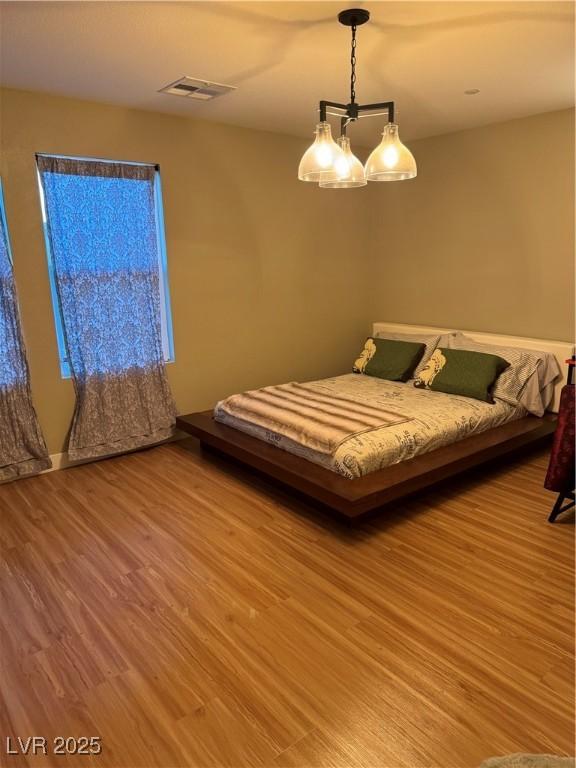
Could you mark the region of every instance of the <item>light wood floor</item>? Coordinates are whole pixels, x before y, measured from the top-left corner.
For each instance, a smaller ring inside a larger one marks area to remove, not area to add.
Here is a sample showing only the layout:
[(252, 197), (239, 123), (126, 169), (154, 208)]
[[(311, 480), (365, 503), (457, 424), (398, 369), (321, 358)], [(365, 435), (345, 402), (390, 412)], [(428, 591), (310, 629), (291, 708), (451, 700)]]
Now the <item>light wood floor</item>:
[(544, 451), (490, 470), (482, 469), (394, 507), (352, 531), (244, 471), (216, 459), (202, 458), (191, 441), (0, 486), (2, 556), (0, 564), (2, 650), (1, 733), (13, 736), (101, 736), (104, 753), (98, 757), (6, 757), (2, 738), (1, 765), (72, 765), (124, 768), (144, 766), (270, 766), (276, 768), (304, 766), (403, 768), (471, 768), (490, 755), (521, 751), (571, 753), (573, 742), (573, 518), (551, 526), (545, 521), (554, 496), (542, 488), (546, 459)]

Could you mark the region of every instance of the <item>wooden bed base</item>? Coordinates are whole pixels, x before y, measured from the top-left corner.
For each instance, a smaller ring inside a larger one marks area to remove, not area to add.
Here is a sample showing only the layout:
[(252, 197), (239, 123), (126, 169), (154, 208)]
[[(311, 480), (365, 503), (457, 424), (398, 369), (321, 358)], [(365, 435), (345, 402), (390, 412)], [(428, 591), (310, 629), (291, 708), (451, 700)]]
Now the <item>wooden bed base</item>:
[(556, 415), (548, 414), (541, 418), (528, 416), (444, 447), (355, 479), (349, 479), (304, 459), (214, 420), (211, 410), (182, 416), (177, 419), (177, 428), (198, 438), (202, 444), (217, 450), (332, 508), (348, 518), (355, 518), (386, 503), (400, 498), (468, 469), (538, 441), (553, 433), (556, 425)]

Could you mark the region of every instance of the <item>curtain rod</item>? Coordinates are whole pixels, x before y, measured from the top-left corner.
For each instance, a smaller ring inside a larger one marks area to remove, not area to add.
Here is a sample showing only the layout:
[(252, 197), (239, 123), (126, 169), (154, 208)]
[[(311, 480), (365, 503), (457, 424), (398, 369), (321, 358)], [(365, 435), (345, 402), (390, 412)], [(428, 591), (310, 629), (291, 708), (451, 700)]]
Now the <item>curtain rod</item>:
[(74, 156), (51, 153), (39, 152), (35, 152), (36, 157), (42, 156), (43, 157), (67, 159), (85, 161), (94, 161), (115, 164), (121, 164), (139, 166), (149, 166), (154, 168), (159, 171), (161, 166), (157, 163), (153, 163), (133, 161), (117, 160), (112, 160), (107, 158), (103, 158), (83, 156)]

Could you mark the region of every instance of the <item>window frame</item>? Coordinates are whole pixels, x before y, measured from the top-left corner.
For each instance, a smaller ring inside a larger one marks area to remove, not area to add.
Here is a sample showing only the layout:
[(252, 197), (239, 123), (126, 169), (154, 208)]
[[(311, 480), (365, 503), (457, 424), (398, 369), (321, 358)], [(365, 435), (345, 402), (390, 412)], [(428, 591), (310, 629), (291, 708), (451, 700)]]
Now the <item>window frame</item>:
[[(43, 153), (36, 153), (35, 158), (41, 156), (95, 162), (121, 163), (127, 165), (150, 166), (154, 168), (154, 204), (158, 261), (158, 270), (160, 293), (160, 314), (163, 355), (165, 364), (173, 363), (175, 359), (172, 316), (167, 254), (161, 177), (159, 164), (90, 157)], [(36, 166), (42, 222), (53, 313), (61, 375), (63, 379), (72, 379), (72, 372), (68, 357), (62, 310), (56, 282), (54, 263), (48, 230), (48, 220), (44, 193), (40, 171)]]
[(14, 266), (12, 248), (11, 246), (10, 235), (8, 228), (5, 202), (2, 177), (0, 177), (0, 216), (6, 241), (7, 252), (9, 261), (12, 267)]

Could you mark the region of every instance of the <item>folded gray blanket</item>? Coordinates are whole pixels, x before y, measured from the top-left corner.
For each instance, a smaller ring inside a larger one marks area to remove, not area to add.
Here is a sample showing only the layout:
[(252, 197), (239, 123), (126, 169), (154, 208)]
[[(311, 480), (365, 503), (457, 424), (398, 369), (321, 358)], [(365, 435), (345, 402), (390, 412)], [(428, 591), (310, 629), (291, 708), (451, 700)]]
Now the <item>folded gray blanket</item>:
[(328, 392), (313, 384), (293, 382), (285, 385), (273, 386), (234, 395), (219, 403), (215, 411), (216, 421), (220, 412), (259, 426), (288, 438), (297, 443), (320, 453), (333, 454), (343, 441), (356, 435), (382, 427), (398, 424), (410, 420), (407, 416), (345, 396)]

